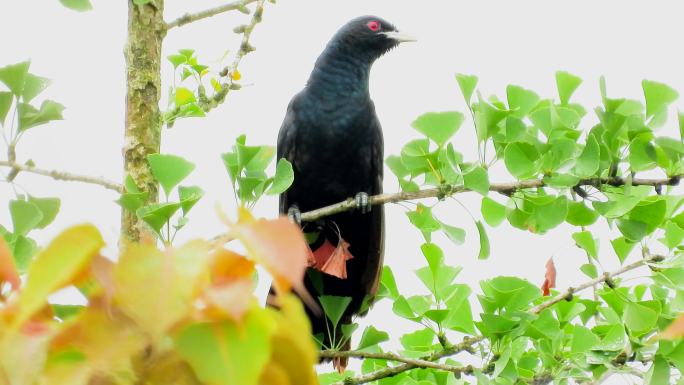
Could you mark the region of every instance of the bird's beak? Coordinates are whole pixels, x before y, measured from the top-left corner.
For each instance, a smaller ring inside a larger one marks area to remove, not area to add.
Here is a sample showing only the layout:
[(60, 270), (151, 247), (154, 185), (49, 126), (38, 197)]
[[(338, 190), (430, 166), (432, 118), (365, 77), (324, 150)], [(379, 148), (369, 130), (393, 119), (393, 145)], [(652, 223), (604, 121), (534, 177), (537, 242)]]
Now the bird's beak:
[(401, 32), (399, 31), (389, 31), (387, 32), (383, 32), (383, 34), (387, 37), (396, 41), (400, 43), (403, 42), (413, 42), (417, 41), (415, 37), (409, 35)]

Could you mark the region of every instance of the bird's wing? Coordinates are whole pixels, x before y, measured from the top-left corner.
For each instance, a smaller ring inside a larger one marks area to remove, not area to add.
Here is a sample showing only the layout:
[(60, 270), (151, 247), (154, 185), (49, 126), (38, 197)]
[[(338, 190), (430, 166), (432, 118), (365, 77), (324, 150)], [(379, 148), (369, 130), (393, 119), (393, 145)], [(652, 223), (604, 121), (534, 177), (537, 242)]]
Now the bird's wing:
[[(372, 193), (377, 194), (382, 193), (382, 185), (384, 166), (384, 140), (381, 125), (376, 115), (375, 117), (373, 127), (373, 134), (374, 136), (372, 152), (372, 166), (374, 175), (377, 175), (374, 186), (376, 190)], [(373, 111), (374, 113), (374, 106)]]
[[(288, 106), (284, 120), (279, 131), (277, 146), (277, 159), (285, 158), (295, 167), (294, 160), (296, 152), (297, 123), (297, 101), (299, 97), (299, 93), (291, 101)], [(287, 190), (285, 193), (280, 194), (279, 205), (279, 209), (281, 213), (286, 213), (289, 207)], [(295, 174), (297, 173), (295, 169)]]
[[(377, 266), (377, 269), (371, 273), (369, 289), (368, 295), (374, 296), (377, 291), (381, 276), (383, 263), (385, 230), (384, 227), (384, 205), (379, 205), (372, 208), (371, 215), (371, 235), (368, 257), (376, 259), (375, 261), (369, 261), (369, 266)], [(383, 189), (384, 149), (384, 142), (382, 130), (380, 123), (375, 113), (374, 105), (371, 103), (372, 116), (374, 117), (371, 127), (371, 131), (373, 136), (373, 141), (371, 155), (371, 163), (372, 171), (371, 175), (374, 175), (373, 190), (370, 195), (382, 194)]]

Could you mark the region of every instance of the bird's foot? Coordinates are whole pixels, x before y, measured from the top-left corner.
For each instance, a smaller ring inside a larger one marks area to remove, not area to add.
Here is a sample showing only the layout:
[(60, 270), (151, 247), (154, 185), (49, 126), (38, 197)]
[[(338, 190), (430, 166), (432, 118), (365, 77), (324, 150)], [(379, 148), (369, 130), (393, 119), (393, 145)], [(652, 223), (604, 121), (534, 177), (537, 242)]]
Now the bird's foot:
[(294, 205), (288, 208), (287, 217), (294, 223), (300, 226), (301, 226), (301, 212), (297, 206)]
[(370, 199), (368, 194), (364, 192), (361, 192), (357, 193), (354, 199), (355, 199), (356, 209), (360, 211), (363, 214), (369, 213), (371, 210), (372, 205), (371, 204)]

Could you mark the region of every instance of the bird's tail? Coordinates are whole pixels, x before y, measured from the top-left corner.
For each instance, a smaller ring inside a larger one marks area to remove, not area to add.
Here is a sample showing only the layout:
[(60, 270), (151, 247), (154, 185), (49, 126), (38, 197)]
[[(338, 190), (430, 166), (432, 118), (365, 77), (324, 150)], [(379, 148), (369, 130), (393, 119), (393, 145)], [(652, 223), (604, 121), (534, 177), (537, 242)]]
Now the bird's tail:
[[(348, 363), (348, 357), (335, 357), (333, 360), (333, 366), (340, 374), (344, 373)], [(349, 351), (351, 348), (351, 340), (347, 340), (344, 344), (340, 349), (340, 351)]]
[[(326, 326), (327, 321), (324, 316), (319, 318), (310, 318), (311, 321), (313, 334), (319, 337), (322, 344), (321, 349), (326, 350), (340, 342), (344, 337), (340, 325), (334, 333), (334, 339), (326, 332), (330, 329), (331, 325)], [(344, 372), (348, 363), (348, 357), (337, 357), (333, 358), (321, 358), (319, 362), (328, 362), (332, 361), (333, 367), (340, 373)], [(338, 350), (341, 351), (347, 351), (351, 350), (351, 340), (347, 339)], [(351, 323), (351, 315), (344, 315), (339, 325)]]

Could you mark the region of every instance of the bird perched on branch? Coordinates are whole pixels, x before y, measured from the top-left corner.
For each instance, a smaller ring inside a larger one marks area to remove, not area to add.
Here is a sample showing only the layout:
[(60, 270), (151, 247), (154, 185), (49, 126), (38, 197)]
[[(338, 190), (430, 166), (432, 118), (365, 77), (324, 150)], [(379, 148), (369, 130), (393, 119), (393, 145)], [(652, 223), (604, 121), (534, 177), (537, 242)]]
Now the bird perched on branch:
[[(371, 67), (375, 60), (402, 42), (414, 40), (400, 33), (392, 24), (376, 16), (365, 16), (351, 20), (335, 34), (317, 60), (305, 88), (291, 100), (278, 136), (277, 157), (288, 159), (292, 163), (295, 175), (293, 185), (280, 196), (280, 211), (300, 223), (308, 238), (312, 252), (305, 282), (307, 289), (316, 296), (348, 297), (333, 299), (349, 303), (341, 317), (340, 324), (350, 324), (354, 315), (365, 313), (377, 289), (382, 268), (384, 234), (382, 206), (372, 208), (368, 197), (382, 192), (383, 167), (383, 134), (369, 92), (369, 78)], [(340, 325), (334, 330), (331, 323), (324, 316), (307, 310), (315, 335), (325, 348), (349, 349), (349, 340), (343, 336)], [(301, 223), (301, 213), (336, 203), (351, 197), (355, 198), (356, 210), (333, 215), (311, 223)], [(337, 370), (344, 370), (346, 359), (334, 361)]]

